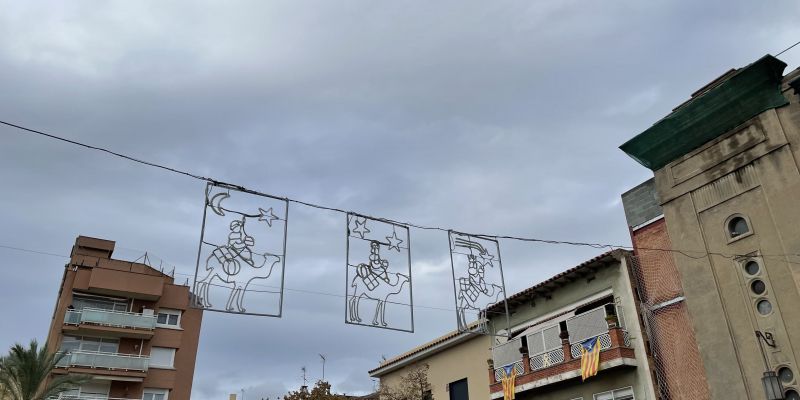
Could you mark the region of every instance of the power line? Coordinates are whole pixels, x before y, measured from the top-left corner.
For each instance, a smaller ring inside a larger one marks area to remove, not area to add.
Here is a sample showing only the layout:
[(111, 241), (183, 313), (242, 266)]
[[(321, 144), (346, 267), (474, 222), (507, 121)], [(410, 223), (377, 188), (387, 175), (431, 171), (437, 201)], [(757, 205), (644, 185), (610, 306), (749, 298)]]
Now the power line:
[[(29, 133), (60, 141), (91, 150), (98, 151), (136, 163), (193, 178), (199, 180), (225, 186), (249, 193), (284, 199), (289, 202), (318, 209), (343, 213), (355, 213), (349, 210), (283, 197), (276, 196), (250, 189), (241, 185), (228, 183), (223, 181), (149, 161), (144, 160), (105, 148), (84, 143), (16, 124), (0, 120), (1, 124)], [(375, 220), (411, 227), (423, 230), (435, 230), (445, 232), (455, 232), (467, 234), (474, 236), (495, 239), (501, 239), (557, 245), (565, 245), (587, 247), (598, 249), (617, 249), (634, 250), (632, 246), (598, 243), (554, 240), (507, 235), (472, 233), (436, 226), (432, 226), (374, 216), (362, 213), (356, 213)], [(637, 247), (635, 250), (646, 250), (670, 252), (675, 252), (690, 258), (696, 259), (711, 255), (716, 255), (731, 258), (741, 257), (745, 255), (700, 252), (688, 251), (676, 249), (652, 248)], [(689, 253), (698, 253), (696, 256)]]
[[(356, 296), (348, 294), (341, 294), (311, 290), (286, 287), (284, 285), (284, 291), (347, 299)], [(439, 311), (456, 312), (460, 310), (450, 308), (406, 303), (386, 300), (386, 303), (391, 304)], [(70, 256), (13, 246), (5, 245), (0, 245), (0, 248), (2, 248), (29, 253), (45, 255), (61, 258), (70, 258)], [(280, 287), (276, 286), (253, 283), (249, 285), (273, 290), (248, 289), (248, 291), (258, 293), (279, 293)], [(758, 256), (763, 258), (772, 257), (778, 257), (791, 264), (800, 265), (800, 262), (794, 262), (784, 258), (791, 256), (800, 257), (800, 254), (767, 254)], [(183, 276), (194, 279), (194, 275), (174, 271), (173, 274)], [(231, 289), (231, 287), (219, 284), (210, 283), (211, 286)], [(118, 269), (102, 267), (98, 265), (91, 268), (107, 269), (117, 271), (121, 271)], [(488, 313), (504, 314), (503, 311), (494, 312), (487, 309), (482, 311)], [(137, 274), (150, 275), (142, 272), (130, 271), (123, 271)], [(706, 253), (709, 255), (720, 255), (722, 254)], [(746, 257), (746, 255), (736, 256), (737, 257)], [(661, 249), (652, 249), (655, 250), (663, 250)], [(151, 268), (154, 267), (147, 265)]]
[(784, 53), (793, 48), (799, 44), (800, 44), (800, 41), (799, 41), (795, 43), (782, 51), (776, 54), (775, 57), (779, 56)]

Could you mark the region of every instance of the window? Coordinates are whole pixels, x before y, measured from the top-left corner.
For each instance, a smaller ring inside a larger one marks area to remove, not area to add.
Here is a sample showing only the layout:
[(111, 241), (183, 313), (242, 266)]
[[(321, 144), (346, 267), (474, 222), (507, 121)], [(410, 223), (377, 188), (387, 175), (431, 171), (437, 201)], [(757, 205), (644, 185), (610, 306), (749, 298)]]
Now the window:
[(785, 384), (791, 384), (794, 379), (793, 375), (793, 371), (788, 367), (782, 367), (778, 369), (778, 375), (781, 381)]
[(760, 266), (757, 261), (753, 260), (749, 260), (744, 264), (744, 268), (746, 273), (753, 276), (758, 274), (760, 270)]
[(166, 309), (159, 309), (157, 317), (157, 326), (161, 327), (174, 328), (180, 328), (180, 322), (181, 312), (180, 310)]
[(744, 235), (750, 233), (750, 230), (748, 222), (743, 216), (739, 215), (734, 215), (728, 219), (727, 226), (727, 230), (728, 234), (731, 239), (739, 237)]
[(449, 384), (449, 400), (469, 400), (468, 390), (468, 386), (467, 377), (458, 381), (453, 382)]
[(143, 393), (142, 400), (167, 400), (168, 398), (169, 390), (165, 389), (145, 388)]
[(118, 353), (119, 339), (83, 337), (69, 336), (64, 336), (61, 345), (60, 350), (65, 352), (76, 351), (114, 353)]
[(627, 387), (629, 388), (624, 388), (601, 393), (593, 395), (594, 400), (633, 400), (634, 398), (632, 387)]
[(770, 314), (772, 311), (772, 307), (771, 303), (767, 300), (765, 299), (761, 299), (763, 300), (759, 300), (756, 304), (756, 308), (759, 313), (760, 314), (765, 316)]
[(84, 308), (91, 308), (112, 311), (124, 312), (128, 310), (128, 302), (124, 299), (117, 299), (76, 295), (74, 295), (72, 301), (72, 306), (77, 310), (81, 310)]
[(764, 282), (762, 280), (756, 279), (756, 280), (752, 281), (751, 285), (750, 285), (752, 292), (756, 294), (757, 295), (759, 295), (763, 294), (766, 290), (766, 286)]
[(176, 349), (172, 348), (152, 347), (150, 354), (150, 366), (157, 368), (173, 368)]

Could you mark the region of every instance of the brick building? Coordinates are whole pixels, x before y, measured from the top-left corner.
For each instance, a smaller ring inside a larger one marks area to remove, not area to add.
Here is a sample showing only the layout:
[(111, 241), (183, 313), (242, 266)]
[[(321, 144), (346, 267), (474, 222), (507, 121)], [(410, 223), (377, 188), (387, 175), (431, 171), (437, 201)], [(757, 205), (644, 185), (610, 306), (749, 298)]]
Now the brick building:
[(48, 347), (66, 353), (52, 374), (89, 374), (92, 380), (58, 396), (65, 400), (100, 399), (185, 400), (190, 398), (203, 310), (190, 307), (190, 292), (187, 286), (177, 285), (172, 278), (144, 264), (119, 260), (111, 258), (115, 245), (114, 241), (78, 236), (72, 250), (70, 262), (66, 265), (47, 341)]
[[(732, 70), (695, 92), (690, 99), (620, 148), (654, 173), (654, 178), (622, 196), (638, 259), (646, 320), (651, 321), (651, 347), (657, 360), (661, 398), (764, 399), (766, 392), (761, 378), (776, 374), (784, 388), (777, 398), (800, 399), (797, 376), (800, 344), (800, 230), (800, 213), (796, 210), (800, 191), (800, 69), (783, 75), (786, 63), (768, 55), (745, 67)], [(773, 340), (759, 340), (756, 330)], [(668, 252), (653, 249), (673, 249)]]

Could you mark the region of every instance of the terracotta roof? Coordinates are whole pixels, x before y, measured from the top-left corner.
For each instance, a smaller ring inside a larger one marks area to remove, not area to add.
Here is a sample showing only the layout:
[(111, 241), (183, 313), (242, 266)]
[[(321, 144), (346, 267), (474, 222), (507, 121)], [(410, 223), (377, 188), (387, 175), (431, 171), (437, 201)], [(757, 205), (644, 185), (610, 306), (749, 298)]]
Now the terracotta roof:
[[(508, 297), (507, 301), (510, 308), (522, 303), (527, 300), (539, 296), (546, 296), (554, 290), (561, 286), (560, 283), (564, 281), (571, 281), (574, 276), (580, 274), (587, 269), (595, 269), (601, 266), (607, 265), (610, 261), (619, 260), (632, 253), (629, 251), (619, 249), (615, 249), (599, 255), (576, 266), (560, 273), (531, 287), (521, 291)], [(486, 309), (486, 312), (504, 312), (502, 301)]]
[[(471, 332), (462, 332), (455, 330), (417, 347), (381, 362), (379, 366), (367, 372), (371, 375), (376, 371), (401, 361), (426, 350), (460, 336), (473, 335)], [(467, 327), (470, 329), (478, 325), (478, 320)]]
[[(587, 269), (595, 269), (610, 264), (611, 261), (617, 261), (632, 253), (626, 250), (616, 249), (599, 255), (576, 266), (560, 273), (536, 285), (515, 294), (507, 298), (510, 308), (513, 303), (521, 303), (525, 300), (551, 291), (551, 285), (580, 273)], [(369, 371), (370, 375), (379, 370), (400, 362), (428, 349), (456, 338), (462, 335), (472, 335), (472, 333), (468, 333), (456, 331), (452, 331), (431, 341), (410, 350), (406, 352), (384, 361), (377, 367)], [(502, 311), (503, 303), (499, 303), (486, 310), (492, 312), (498, 312)], [(469, 326), (471, 328), (477, 325), (477, 321)]]

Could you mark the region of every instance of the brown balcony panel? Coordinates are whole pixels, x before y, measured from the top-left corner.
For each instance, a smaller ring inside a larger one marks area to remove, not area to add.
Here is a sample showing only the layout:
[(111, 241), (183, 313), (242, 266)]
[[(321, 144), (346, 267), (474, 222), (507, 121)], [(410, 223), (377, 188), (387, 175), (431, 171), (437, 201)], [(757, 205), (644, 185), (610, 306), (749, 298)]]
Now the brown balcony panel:
[(98, 336), (99, 333), (104, 337), (128, 338), (143, 339), (151, 339), (155, 332), (152, 330), (116, 327), (89, 323), (82, 323), (78, 325), (65, 324), (62, 330), (66, 335), (81, 336)]
[(77, 374), (99, 376), (108, 377), (113, 380), (119, 380), (135, 382), (142, 382), (147, 375), (147, 372), (141, 371), (120, 370), (116, 369), (96, 368), (74, 366), (72, 367), (58, 367), (53, 370), (53, 374)]
[[(515, 379), (515, 387), (517, 392), (528, 390), (576, 378), (580, 378), (581, 374), (580, 369), (581, 362), (580, 358), (576, 358), (569, 361), (557, 364), (538, 370), (519, 375)], [(600, 352), (600, 364), (597, 376), (601, 376), (604, 370), (608, 370), (614, 368), (635, 368), (637, 365), (633, 349), (626, 347), (614, 347)], [(490, 392), (493, 398), (497, 398), (502, 397), (502, 382), (495, 382), (490, 387)]]
[(161, 297), (163, 290), (164, 282), (161, 276), (130, 272), (116, 269), (98, 268), (92, 268), (88, 286), (89, 292), (100, 294), (135, 298), (154, 301)]

